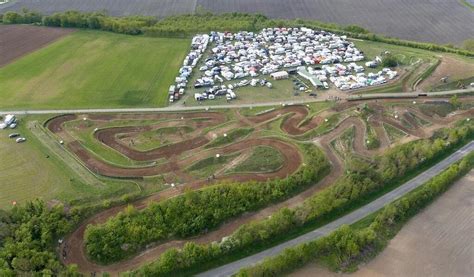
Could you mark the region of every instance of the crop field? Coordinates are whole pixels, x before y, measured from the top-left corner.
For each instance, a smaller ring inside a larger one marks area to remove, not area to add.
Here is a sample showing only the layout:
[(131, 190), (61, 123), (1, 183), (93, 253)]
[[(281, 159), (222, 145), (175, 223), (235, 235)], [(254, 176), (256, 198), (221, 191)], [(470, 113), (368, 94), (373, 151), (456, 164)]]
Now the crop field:
[(168, 86), (172, 83), (180, 65), (189, 46), (189, 41), (184, 39), (151, 38), (127, 36), (104, 32), (88, 31), (78, 31), (44, 48), (30, 54), (0, 69), (0, 94), (2, 98), (0, 108), (4, 109), (25, 108), (55, 108), (132, 107), (154, 107), (166, 105)]
[(25, 7), (47, 13), (69, 10), (91, 11), (105, 10), (112, 15), (149, 15), (161, 17), (177, 14), (188, 14), (200, 9), (216, 12), (236, 12), (261, 13), (274, 18), (296, 18), (313, 19), (326, 22), (333, 22), (346, 25), (351, 24), (357, 24), (374, 32), (404, 39), (442, 43), (454, 43), (459, 44), (464, 40), (474, 37), (474, 29), (465, 27), (474, 25), (474, 15), (470, 9), (459, 0), (434, 1), (426, 0), (411, 1), (407, 0), (394, 1), (390, 0), (379, 0), (374, 2), (370, 0), (358, 1), (334, 0), (295, 0), (291, 1), (275, 0), (260, 1), (250, 0), (223, 0), (219, 1), (209, 0), (143, 0), (133, 1), (119, 0), (115, 1), (97, 0), (76, 1), (72, 0), (45, 0), (41, 1), (29, 0), (17, 0), (0, 7), (0, 12), (10, 10), (20, 10)]
[(320, 265), (311, 264), (289, 275), (290, 277), (321, 276), (335, 277), (348, 276), (355, 277), (378, 276), (470, 276), (472, 269), (473, 251), (472, 230), (474, 226), (474, 221), (472, 215), (472, 199), (474, 195), (472, 184), (474, 180), (474, 172), (472, 171), (454, 184), (447, 192), (418, 215), (411, 219), (393, 239), (382, 253), (373, 260), (362, 266), (355, 272), (348, 274), (343, 274), (331, 272)]
[(0, 55), (0, 67), (4, 66), (25, 55), (31, 52), (39, 49), (68, 34), (72, 33), (75, 30), (69, 29), (26, 26), (20, 25), (0, 25), (0, 42), (2, 55)]

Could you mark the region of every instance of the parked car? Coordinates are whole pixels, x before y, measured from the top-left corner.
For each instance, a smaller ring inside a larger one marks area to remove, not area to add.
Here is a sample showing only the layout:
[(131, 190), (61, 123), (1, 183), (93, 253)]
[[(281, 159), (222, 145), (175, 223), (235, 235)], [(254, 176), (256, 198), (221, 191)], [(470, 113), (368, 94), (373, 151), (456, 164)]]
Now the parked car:
[(9, 133), (9, 138), (15, 138), (20, 136), (20, 134), (18, 133), (11, 133), (10, 135)]
[(16, 143), (21, 143), (26, 141), (26, 138), (22, 137), (16, 139)]

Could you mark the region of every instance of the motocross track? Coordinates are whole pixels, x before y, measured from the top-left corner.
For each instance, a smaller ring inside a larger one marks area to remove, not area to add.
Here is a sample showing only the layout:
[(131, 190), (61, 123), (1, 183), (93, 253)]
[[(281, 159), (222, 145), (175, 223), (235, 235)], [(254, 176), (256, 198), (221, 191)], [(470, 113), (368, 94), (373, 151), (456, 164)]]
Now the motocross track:
[[(372, 157), (391, 145), (381, 123), (391, 124), (409, 134), (411, 139), (430, 136), (436, 129), (447, 127), (459, 119), (474, 115), (474, 109), (450, 115), (448, 118), (428, 117), (418, 110), (410, 107), (396, 107), (397, 112), (411, 124), (411, 128), (407, 128), (397, 121), (383, 114), (383, 106), (371, 101), (370, 106), (374, 112), (368, 121), (375, 130), (381, 141), (381, 148), (374, 150), (368, 150), (365, 145), (366, 129), (365, 123), (360, 117), (352, 116), (346, 117), (331, 131), (317, 138), (312, 141), (321, 147), (331, 164), (331, 172), (322, 181), (293, 197), (255, 212), (249, 213), (229, 221), (213, 231), (185, 240), (174, 240), (150, 247), (132, 258), (109, 265), (100, 265), (88, 260), (85, 250), (83, 237), (85, 229), (88, 224), (100, 224), (124, 209), (125, 205), (111, 208), (96, 214), (81, 224), (63, 243), (60, 251), (65, 251), (66, 255), (63, 259), (64, 264), (77, 264), (80, 271), (84, 273), (101, 272), (108, 272), (114, 275), (124, 271), (134, 269), (140, 265), (154, 260), (162, 253), (171, 247), (181, 247), (187, 242), (207, 243), (218, 241), (234, 232), (239, 226), (254, 220), (259, 220), (267, 217), (282, 207), (294, 207), (321, 189), (334, 183), (338, 177), (342, 175), (344, 168), (344, 163), (329, 144), (346, 130), (354, 126), (355, 132), (353, 144), (353, 152), (363, 156)], [(317, 126), (321, 116), (305, 120), (309, 112), (304, 106), (290, 106), (257, 116), (247, 118), (241, 122), (256, 124), (254, 128), (276, 119), (283, 115), (287, 115), (281, 126), (282, 130), (292, 135), (300, 134)], [(138, 201), (131, 203), (138, 209), (145, 208), (150, 201), (160, 201), (182, 194), (185, 186), (197, 189), (205, 185), (204, 183), (195, 182), (187, 185), (165, 190)], [(249, 139), (236, 143), (220, 148), (220, 153), (227, 147), (230, 152), (235, 151), (240, 146), (247, 146), (249, 141), (254, 143), (260, 139)], [(424, 128), (418, 125), (414, 119), (413, 115), (432, 123), (429, 127)], [(61, 126), (54, 118), (48, 125), (49, 130), (62, 131)], [(347, 109), (356, 106), (344, 104), (333, 108), (330, 113)], [(272, 145), (281, 151), (280, 146), (288, 144), (275, 140), (264, 143), (276, 143)], [(243, 177), (249, 179), (258, 178), (254, 175)], [(295, 157), (286, 156), (289, 161)], [(205, 151), (214, 153), (215, 149)], [(71, 116), (66, 119), (71, 121)]]
[[(117, 139), (117, 134), (137, 134), (144, 131), (151, 130), (170, 125), (166, 122), (154, 125), (131, 127), (115, 127), (98, 130), (94, 134), (95, 138), (129, 158), (138, 161), (149, 161), (166, 158), (167, 163), (154, 166), (138, 167), (123, 167), (107, 163), (95, 157), (77, 140), (67, 143), (66, 147), (80, 159), (90, 171), (104, 176), (126, 178), (139, 178), (158, 175), (171, 172), (177, 172), (198, 160), (218, 154), (225, 155), (260, 146), (269, 146), (277, 149), (283, 156), (283, 166), (276, 171), (268, 173), (254, 173), (229, 175), (224, 177), (238, 181), (253, 180), (265, 180), (269, 178), (283, 178), (295, 172), (300, 166), (302, 159), (296, 146), (271, 138), (254, 138), (236, 142), (223, 147), (200, 151), (198, 150), (210, 141), (203, 134), (195, 138), (167, 145), (147, 151), (138, 151), (124, 144)], [(188, 113), (183, 115), (169, 114), (153, 114), (146, 119), (172, 119), (182, 121), (196, 119), (202, 119), (199, 121), (185, 121), (195, 128), (203, 128), (220, 124), (226, 120), (222, 113)], [(66, 136), (63, 126), (65, 122), (77, 119), (75, 115), (65, 115), (50, 119), (46, 124), (50, 131), (61, 137)], [(115, 117), (111, 115), (89, 115), (85, 117), (91, 120), (144, 119), (139, 115), (128, 114)], [(182, 160), (178, 161), (176, 157), (193, 149), (193, 155)]]

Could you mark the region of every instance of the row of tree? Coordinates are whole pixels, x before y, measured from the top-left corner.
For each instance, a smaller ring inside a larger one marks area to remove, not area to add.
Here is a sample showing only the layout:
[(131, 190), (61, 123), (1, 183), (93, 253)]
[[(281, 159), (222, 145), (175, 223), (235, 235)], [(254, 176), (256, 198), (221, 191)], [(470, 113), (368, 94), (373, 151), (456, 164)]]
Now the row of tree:
[(85, 238), (87, 253), (92, 259), (104, 263), (116, 261), (135, 253), (143, 248), (148, 244), (172, 238), (185, 238), (205, 232), (220, 225), (228, 219), (265, 206), (271, 203), (285, 199), (308, 186), (316, 183), (329, 172), (329, 164), (324, 155), (317, 147), (310, 145), (303, 145), (307, 164), (296, 173), (283, 179), (275, 179), (262, 182), (226, 183), (195, 191), (190, 191), (182, 195), (157, 203), (152, 204), (144, 210), (138, 211), (131, 206), (102, 225), (89, 225), (85, 233)]
[(388, 241), (397, 233), (406, 221), (432, 202), (436, 198), (449, 188), (458, 178), (464, 175), (474, 167), (474, 153), (471, 153), (460, 162), (453, 165), (439, 175), (430, 180), (419, 189), (388, 205), (380, 212), (368, 227), (359, 229), (345, 225), (329, 235), (311, 242), (287, 249), (281, 254), (251, 268), (242, 269), (236, 276), (277, 276), (286, 274), (308, 263), (316, 260), (326, 265), (333, 270), (352, 271), (359, 263), (364, 262), (378, 253), (386, 246)]
[(466, 44), (466, 49), (460, 49), (450, 45), (440, 45), (402, 40), (373, 34), (361, 27), (354, 25), (344, 26), (332, 23), (325, 23), (313, 20), (291, 19), (272, 19), (259, 14), (248, 14), (236, 13), (214, 14), (207, 12), (186, 15), (172, 16), (159, 20), (155, 18), (142, 16), (122, 17), (112, 17), (102, 12), (84, 13), (71, 11), (45, 16), (25, 9), (21, 12), (10, 11), (0, 16), (4, 24), (17, 24), (34, 23), (46, 26), (67, 27), (96, 29), (134, 35), (143, 34), (154, 36), (179, 37), (188, 37), (194, 34), (212, 31), (257, 31), (267, 27), (300, 27), (304, 26), (350, 36), (357, 38), (434, 51), (454, 53), (467, 56), (474, 56), (469, 40)]
[[(268, 245), (275, 241), (282, 240), (306, 227), (314, 226), (349, 210), (372, 195), (376, 194), (397, 183), (402, 177), (436, 161), (444, 154), (474, 138), (474, 124), (467, 123), (456, 128), (443, 130), (432, 139), (419, 140), (395, 147), (370, 163), (363, 160), (354, 159), (348, 163), (348, 171), (333, 185), (308, 199), (301, 205), (293, 209), (284, 208), (273, 214), (270, 218), (242, 225), (239, 229), (219, 243), (200, 245), (191, 243), (182, 249), (169, 249), (156, 261), (127, 274), (131, 276), (166, 276), (178, 272), (199, 270), (208, 263), (217, 264), (216, 260), (244, 252), (249, 253), (260, 247)], [(364, 234), (360, 241), (364, 242), (367, 238), (368, 234)]]
[(22, 206), (15, 206), (11, 211), (4, 211), (0, 210), (0, 276), (35, 276), (39, 274), (45, 276), (78, 276), (77, 272), (75, 267), (64, 267), (57, 258), (53, 245), (56, 245), (56, 240), (70, 231), (79, 222), (79, 218), (65, 213), (63, 206), (49, 207), (42, 201), (38, 200), (29, 202)]

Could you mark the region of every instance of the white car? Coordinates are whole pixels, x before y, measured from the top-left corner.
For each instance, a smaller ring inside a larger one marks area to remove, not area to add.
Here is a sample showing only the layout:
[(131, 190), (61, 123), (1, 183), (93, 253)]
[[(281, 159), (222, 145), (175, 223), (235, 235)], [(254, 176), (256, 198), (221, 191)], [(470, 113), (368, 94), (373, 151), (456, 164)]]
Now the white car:
[(16, 139), (16, 143), (21, 143), (26, 141), (26, 138), (22, 137)]

